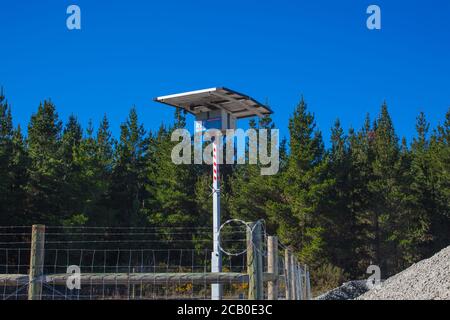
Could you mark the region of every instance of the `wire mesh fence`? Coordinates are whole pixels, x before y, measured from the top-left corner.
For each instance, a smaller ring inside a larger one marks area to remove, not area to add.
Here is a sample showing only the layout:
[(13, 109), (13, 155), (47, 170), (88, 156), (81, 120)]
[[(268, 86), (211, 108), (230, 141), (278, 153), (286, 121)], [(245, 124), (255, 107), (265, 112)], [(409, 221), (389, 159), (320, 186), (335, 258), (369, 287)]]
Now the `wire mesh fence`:
[[(159, 227), (45, 227), (45, 235), (42, 266), (42, 277), (31, 277), (30, 257), (34, 254), (32, 250), (32, 228), (27, 226), (9, 227), (0, 227), (0, 297), (4, 300), (21, 300), (30, 299), (30, 287), (35, 283), (41, 284), (39, 299), (53, 300), (164, 299), (211, 299), (211, 283), (221, 283), (223, 290), (222, 299), (249, 299), (249, 265), (247, 249), (254, 244), (249, 239), (249, 231), (247, 225), (229, 224), (221, 229), (222, 273), (211, 273), (212, 237), (212, 228), (175, 226)], [(288, 286), (284, 250), (280, 247), (277, 260), (278, 271), (276, 284), (278, 298), (285, 299)], [(268, 281), (270, 274), (267, 261), (267, 235), (263, 235), (259, 254), (263, 257), (261, 266), (266, 279), (263, 283), (264, 298), (268, 298)], [(77, 269), (80, 275), (73, 273)], [(77, 287), (77, 275), (80, 280)]]

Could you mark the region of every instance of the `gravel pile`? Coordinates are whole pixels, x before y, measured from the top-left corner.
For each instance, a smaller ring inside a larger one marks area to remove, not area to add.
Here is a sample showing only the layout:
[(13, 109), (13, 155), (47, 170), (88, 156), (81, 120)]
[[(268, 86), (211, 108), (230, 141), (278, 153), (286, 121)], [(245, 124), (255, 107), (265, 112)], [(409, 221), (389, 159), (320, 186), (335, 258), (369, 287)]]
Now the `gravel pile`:
[(450, 246), (428, 259), (423, 260), (413, 265), (407, 269), (383, 282), (380, 288), (375, 288), (356, 298), (362, 300), (442, 300), (440, 299), (450, 300)]
[(352, 281), (344, 283), (343, 285), (328, 292), (317, 297), (316, 300), (351, 300), (356, 298), (369, 290), (365, 280), (358, 280), (356, 281)]

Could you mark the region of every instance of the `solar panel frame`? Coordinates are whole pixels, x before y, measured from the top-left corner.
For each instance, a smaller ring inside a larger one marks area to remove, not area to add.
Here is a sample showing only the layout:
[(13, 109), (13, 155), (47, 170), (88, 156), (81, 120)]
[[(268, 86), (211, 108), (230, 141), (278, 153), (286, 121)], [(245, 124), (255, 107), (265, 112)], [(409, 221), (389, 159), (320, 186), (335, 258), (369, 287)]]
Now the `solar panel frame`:
[(260, 103), (256, 100), (248, 96), (224, 87), (218, 87), (216, 88), (212, 88), (193, 91), (163, 96), (155, 98), (154, 101), (159, 102), (174, 107), (181, 108), (194, 115), (197, 115), (206, 112), (216, 110), (224, 110), (236, 118), (239, 119), (257, 116), (261, 117), (272, 114), (273, 112), (270, 108)]

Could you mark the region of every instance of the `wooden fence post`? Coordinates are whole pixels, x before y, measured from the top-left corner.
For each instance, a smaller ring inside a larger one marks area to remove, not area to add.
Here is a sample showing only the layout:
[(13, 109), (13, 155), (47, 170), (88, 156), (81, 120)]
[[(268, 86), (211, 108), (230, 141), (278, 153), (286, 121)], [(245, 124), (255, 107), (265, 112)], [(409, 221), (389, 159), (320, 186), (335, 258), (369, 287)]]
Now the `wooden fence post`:
[(42, 296), (43, 277), (44, 257), (45, 231), (45, 225), (33, 225), (32, 228), (31, 246), (30, 257), (29, 283), (28, 292), (28, 300), (41, 300)]
[(312, 299), (312, 295), (310, 281), (310, 274), (308, 266), (305, 265), (305, 276), (306, 298), (307, 300), (311, 300)]
[(279, 276), (278, 267), (278, 238), (275, 236), (268, 236), (268, 272), (274, 275), (274, 280), (268, 282), (268, 300), (278, 300), (278, 274)]
[[(131, 290), (132, 289), (131, 295), (131, 299), (134, 300), (135, 300), (135, 284), (132, 284)], [(134, 274), (135, 276), (136, 271), (134, 266), (132, 269), (133, 276)]]
[(298, 299), (296, 289), (296, 278), (297, 276), (295, 270), (295, 258), (293, 254), (291, 252), (290, 257), (289, 266), (291, 274), (291, 279), (290, 277), (291, 283), (290, 287), (291, 291), (291, 298), (292, 300), (296, 300)]
[(285, 249), (285, 257), (284, 261), (285, 275), (285, 298), (286, 300), (290, 300), (292, 299), (291, 292), (291, 288), (290, 290), (291, 284), (291, 270), (290, 266), (291, 254), (289, 250), (290, 249)]
[(263, 277), (262, 254), (262, 230), (260, 221), (250, 225), (252, 231), (248, 230), (247, 233), (247, 267), (249, 279), (249, 283), (248, 300), (262, 300), (264, 296), (263, 283)]
[(298, 299), (300, 300), (304, 300), (305, 294), (304, 296), (303, 287), (304, 289), (303, 280), (303, 274), (302, 269), (300, 264), (298, 264), (296, 265), (297, 269), (297, 272), (298, 276), (297, 280), (298, 290), (297, 288), (298, 294)]

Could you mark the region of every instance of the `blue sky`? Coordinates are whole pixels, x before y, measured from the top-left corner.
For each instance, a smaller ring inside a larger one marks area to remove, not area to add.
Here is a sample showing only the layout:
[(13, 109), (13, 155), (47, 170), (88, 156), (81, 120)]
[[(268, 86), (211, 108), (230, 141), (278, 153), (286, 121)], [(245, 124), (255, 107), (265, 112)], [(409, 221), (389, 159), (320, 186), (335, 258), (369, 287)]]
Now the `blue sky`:
[[(367, 112), (374, 116), (378, 112), (383, 99), (387, 101), (399, 135), (410, 139), (414, 134), (415, 117), (423, 110), (434, 127), (443, 118), (450, 105), (450, 1), (319, 0), (315, 1), (295, 0), (186, 1), (175, 0), (153, 1), (114, 1), (72, 0), (10, 1), (0, 0), (0, 81), (13, 108), (14, 121), (24, 126), (41, 101), (49, 97), (56, 105), (62, 120), (74, 113), (85, 127), (90, 118), (96, 124), (105, 113), (109, 116), (114, 134), (118, 136), (120, 123), (127, 117), (130, 106), (136, 105), (141, 120), (147, 129), (155, 129), (163, 122), (172, 122), (173, 110), (151, 100), (156, 96), (217, 86), (224, 86), (250, 95), (263, 102), (267, 99), (275, 112), (274, 119), (283, 135), (287, 134), (288, 119), (302, 93), (314, 114), (327, 142), (330, 128), (338, 116), (345, 128), (361, 126)], [(82, 17), (82, 31), (69, 31), (66, 27), (66, 8), (71, 4), (80, 5)], [(371, 4), (380, 5), (382, 14), (382, 30), (369, 31), (366, 27), (366, 8)]]

